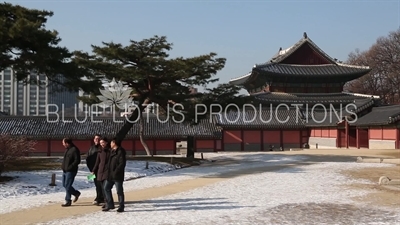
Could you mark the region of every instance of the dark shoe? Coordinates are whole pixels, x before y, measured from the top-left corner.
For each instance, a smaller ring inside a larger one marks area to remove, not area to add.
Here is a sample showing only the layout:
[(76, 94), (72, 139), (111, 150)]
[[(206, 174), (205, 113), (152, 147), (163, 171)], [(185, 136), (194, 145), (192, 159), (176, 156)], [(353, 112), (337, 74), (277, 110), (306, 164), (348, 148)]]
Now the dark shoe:
[(106, 208), (106, 204), (105, 203), (102, 207), (102, 209)]
[(106, 207), (101, 210), (105, 212), (106, 212), (112, 209), (115, 209), (115, 207), (111, 207), (111, 208)]
[(65, 203), (61, 205), (63, 207), (67, 207), (71, 206), (71, 201), (66, 201)]
[(74, 196), (74, 200), (73, 201), (74, 203), (77, 202), (81, 194), (78, 190), (78, 194)]
[(118, 207), (117, 212), (124, 212), (124, 208), (119, 208)]
[(101, 205), (105, 204), (105, 201), (97, 201), (97, 206), (101, 206)]

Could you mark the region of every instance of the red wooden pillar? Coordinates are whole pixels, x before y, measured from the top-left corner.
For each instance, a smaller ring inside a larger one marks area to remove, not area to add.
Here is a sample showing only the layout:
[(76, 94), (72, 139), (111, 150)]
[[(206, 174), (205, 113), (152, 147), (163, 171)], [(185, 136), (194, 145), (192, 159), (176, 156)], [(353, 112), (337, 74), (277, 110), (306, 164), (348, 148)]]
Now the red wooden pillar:
[(154, 139), (152, 140), (153, 150), (153, 155), (156, 155), (157, 154), (156, 145), (156, 140)]
[(283, 130), (281, 129), (279, 130), (280, 134), (280, 146), (278, 146), (283, 148), (281, 149), (284, 149), (283, 142)]
[(302, 143), (303, 131), (301, 128), (299, 131), (299, 148), (302, 148)]
[(370, 147), (369, 143), (370, 139), (370, 127), (367, 127), (367, 140), (368, 150)]
[(217, 139), (212, 140), (214, 141), (214, 151), (212, 152), (217, 152)]
[(173, 152), (174, 156), (177, 152), (177, 141), (175, 138), (174, 142), (174, 146), (173, 149), (174, 147)]
[(337, 132), (336, 145), (337, 149), (338, 148), (343, 146), (340, 146), (340, 142), (341, 136), (340, 130), (341, 129), (337, 128)]
[(242, 129), (240, 129), (241, 133), (241, 151), (244, 151), (244, 130)]
[(135, 149), (136, 147), (135, 138), (132, 138), (132, 155), (137, 155), (134, 153), (136, 153)]
[(344, 147), (349, 148), (349, 126), (347, 120), (345, 120), (345, 134), (346, 146)]
[(47, 139), (47, 156), (51, 156), (51, 139)]
[(224, 129), (222, 129), (222, 133), (221, 144), (221, 151), (224, 151), (225, 150), (224, 145), (224, 132), (225, 134)]
[(261, 151), (264, 151), (264, 137), (263, 132), (265, 131), (261, 130), (260, 129), (261, 139)]
[(197, 152), (197, 141), (196, 137), (192, 138), (194, 139), (193, 142), (194, 142), (193, 145), (193, 151), (196, 152)]
[(400, 128), (398, 128), (396, 129), (397, 135), (396, 134), (397, 138), (396, 137), (397, 141), (397, 145), (396, 148), (400, 149)]
[(358, 128), (356, 128), (356, 145), (357, 149), (360, 149), (360, 133)]

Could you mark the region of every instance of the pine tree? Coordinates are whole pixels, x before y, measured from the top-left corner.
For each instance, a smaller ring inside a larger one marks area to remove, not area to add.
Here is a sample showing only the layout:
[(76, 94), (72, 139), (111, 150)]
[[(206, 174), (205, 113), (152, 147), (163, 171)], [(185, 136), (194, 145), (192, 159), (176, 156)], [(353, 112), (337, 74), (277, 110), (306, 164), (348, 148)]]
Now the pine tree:
[[(225, 105), (231, 103), (238, 103), (242, 104), (248, 99), (237, 96), (239, 88), (226, 84), (220, 85), (216, 88), (208, 89), (203, 93), (199, 93), (191, 94), (191, 88), (195, 86), (206, 86), (219, 80), (214, 76), (224, 67), (226, 59), (217, 57), (217, 54), (212, 52), (208, 54), (187, 58), (182, 57), (174, 58), (170, 58), (168, 53), (172, 48), (173, 44), (168, 42), (166, 36), (156, 36), (138, 41), (130, 40), (130, 44), (125, 46), (121, 44), (110, 42), (102, 42), (103, 46), (98, 46), (92, 45), (93, 54), (82, 52), (76, 52), (74, 60), (79, 65), (92, 73), (91, 79), (99, 79), (99, 74), (110, 80), (114, 79), (123, 82), (132, 89), (131, 95), (137, 103), (138, 110), (135, 109), (116, 136), (120, 140), (124, 139), (127, 134), (134, 124), (130, 121), (135, 121), (138, 117), (142, 118), (141, 114), (147, 105), (154, 103), (163, 109), (164, 114), (177, 117), (178, 113), (172, 113), (179, 111), (184, 118), (176, 118), (176, 121), (183, 119), (187, 122), (195, 124), (195, 105), (199, 103), (207, 105), (214, 104)], [(143, 140), (143, 121), (140, 122), (140, 138), (146, 149), (146, 146)], [(98, 87), (93, 86), (93, 93), (98, 93)]]

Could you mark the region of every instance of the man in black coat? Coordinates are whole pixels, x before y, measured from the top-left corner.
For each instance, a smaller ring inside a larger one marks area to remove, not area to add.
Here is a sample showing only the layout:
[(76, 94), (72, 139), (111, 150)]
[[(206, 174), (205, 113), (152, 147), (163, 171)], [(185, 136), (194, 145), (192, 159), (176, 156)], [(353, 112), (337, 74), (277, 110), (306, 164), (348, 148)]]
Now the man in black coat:
[(64, 138), (62, 142), (63, 145), (66, 149), (61, 167), (63, 171), (63, 177), (62, 184), (66, 191), (65, 202), (62, 206), (65, 207), (71, 206), (71, 195), (75, 196), (74, 201), (75, 202), (76, 202), (81, 194), (80, 192), (76, 190), (73, 186), (73, 183), (78, 171), (78, 167), (81, 161), (80, 150), (73, 144), (72, 139), (68, 138)]
[[(101, 147), (99, 153), (97, 154), (97, 158), (96, 163), (93, 169), (92, 174), (96, 175), (97, 180), (101, 185), (103, 193), (103, 196), (105, 196), (105, 191), (104, 189), (105, 183), (108, 177), (108, 164), (110, 152), (110, 146), (109, 142), (107, 138), (103, 137), (100, 141), (100, 145)], [(102, 208), (106, 208), (106, 204), (104, 204)]]
[[(90, 148), (87, 154), (86, 160), (86, 164), (90, 172), (94, 172), (93, 171), (96, 161), (98, 153), (100, 150), (100, 142), (101, 136), (97, 134), (94, 137), (93, 141), (94, 143)], [(93, 204), (95, 205), (99, 205), (104, 202), (104, 198), (101, 184), (96, 177), (94, 180), (94, 183), (96, 187), (96, 197), (94, 200)]]
[(119, 206), (116, 212), (123, 212), (124, 210), (125, 203), (123, 185), (126, 163), (126, 152), (121, 146), (121, 141), (115, 138), (111, 142), (111, 152), (109, 157), (108, 168), (108, 176), (105, 185), (105, 191), (107, 203), (103, 211), (108, 211), (115, 208), (114, 203), (113, 197), (111, 191), (114, 185), (116, 186), (117, 196), (118, 196)]

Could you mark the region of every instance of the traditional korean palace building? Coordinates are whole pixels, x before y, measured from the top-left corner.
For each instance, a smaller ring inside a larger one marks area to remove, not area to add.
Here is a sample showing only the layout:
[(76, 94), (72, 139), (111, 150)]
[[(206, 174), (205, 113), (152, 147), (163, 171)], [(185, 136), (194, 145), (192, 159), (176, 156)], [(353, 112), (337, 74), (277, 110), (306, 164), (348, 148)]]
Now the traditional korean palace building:
[[(271, 149), (309, 148), (351, 148), (367, 148), (400, 149), (400, 105), (382, 105), (378, 96), (374, 96), (343, 92), (343, 87), (345, 83), (365, 75), (370, 71), (369, 67), (344, 64), (326, 54), (304, 33), (304, 37), (288, 49), (279, 49), (278, 53), (265, 63), (255, 65), (249, 74), (233, 79), (229, 82), (244, 88), (261, 103), (242, 113), (232, 111), (214, 118), (214, 122), (204, 121), (196, 126), (175, 123), (171, 120), (163, 124), (153, 117), (145, 124), (145, 140), (154, 154), (175, 154), (177, 149), (176, 143), (191, 135), (195, 137), (194, 149), (199, 152), (210, 151), (267, 151)], [(61, 143), (62, 138), (67, 136), (73, 138), (83, 153), (87, 151), (92, 143), (93, 135), (98, 133), (111, 136), (117, 133), (123, 124), (123, 120), (118, 122), (113, 118), (99, 118), (100, 122), (94, 122), (90, 119), (78, 121), (74, 118), (65, 118), (51, 121), (46, 117), (20, 117), (0, 115), (0, 134), (24, 135), (38, 140), (35, 154), (58, 155), (65, 151)], [(139, 140), (138, 124), (135, 124), (123, 142), (123, 147), (134, 155), (146, 154)]]
[[(378, 96), (374, 96), (342, 92), (345, 83), (366, 75), (371, 69), (366, 66), (357, 66), (340, 63), (322, 50), (304, 33), (303, 38), (287, 49), (280, 49), (270, 60), (262, 64), (256, 64), (248, 74), (231, 80), (229, 83), (243, 87), (252, 95), (259, 100), (265, 108), (261, 112), (264, 117), (258, 117), (250, 122), (242, 122), (253, 118), (254, 109), (245, 114), (241, 114), (241, 118), (235, 123), (228, 122), (236, 119), (236, 114), (231, 112), (232, 116), (221, 117), (217, 124), (223, 128), (222, 144), (224, 149), (267, 150), (271, 145), (280, 147), (284, 149), (297, 148), (307, 143), (311, 148), (371, 148), (400, 149), (400, 105), (383, 106)], [(263, 122), (270, 119), (269, 123)]]

